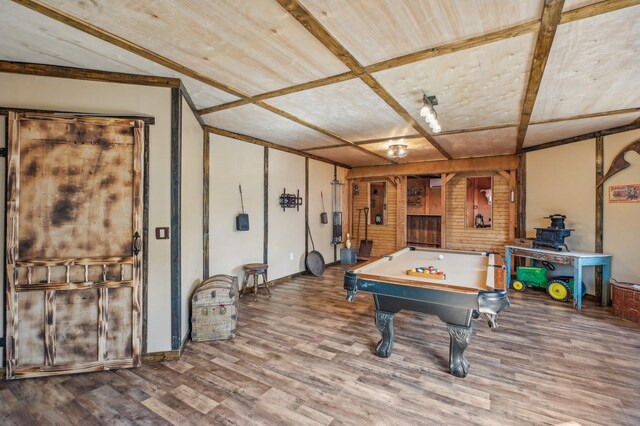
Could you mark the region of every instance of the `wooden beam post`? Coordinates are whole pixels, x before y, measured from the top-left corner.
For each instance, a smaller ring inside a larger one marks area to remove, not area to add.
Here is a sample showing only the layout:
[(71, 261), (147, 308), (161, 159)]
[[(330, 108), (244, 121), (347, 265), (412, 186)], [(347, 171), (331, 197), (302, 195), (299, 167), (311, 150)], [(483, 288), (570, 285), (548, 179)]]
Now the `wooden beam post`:
[(269, 202), (269, 184), (268, 186), (269, 178), (269, 148), (264, 146), (263, 171), (263, 212), (264, 216), (263, 235), (263, 263), (268, 263), (268, 220)]
[(182, 97), (180, 88), (171, 88), (171, 95), (171, 209), (171, 326), (171, 350), (180, 350), (182, 341), (181, 332), (182, 307), (181, 300), (181, 194), (182, 172), (182, 141), (181, 137), (182, 123)]
[(448, 173), (450, 174), (443, 173), (441, 176), (441, 248), (446, 249), (446, 236), (447, 214), (447, 210), (446, 206), (447, 196), (446, 197), (447, 189), (447, 185), (450, 180), (455, 176), (455, 173)]
[[(595, 253), (603, 253), (603, 229), (604, 223), (603, 219), (604, 197), (604, 185), (596, 186), (595, 225)], [(596, 176), (596, 185), (603, 178), (604, 172), (604, 137), (599, 135), (596, 139), (595, 166)], [(603, 279), (602, 266), (596, 266), (595, 271), (595, 285), (596, 297), (598, 301), (601, 301)]]
[(511, 244), (515, 240), (516, 232), (516, 196), (515, 198), (516, 190), (516, 171), (511, 169), (509, 179), (509, 187), (510, 191), (509, 196), (509, 233), (508, 235), (509, 241)]
[(305, 226), (304, 230), (305, 240), (305, 255), (309, 253), (309, 239), (308, 235), (309, 219), (309, 159), (305, 157), (305, 194), (304, 198), (305, 218)]
[(522, 154), (518, 156), (520, 159), (517, 171), (517, 189), (516, 193), (517, 203), (517, 221), (516, 225), (517, 233), (516, 233), (519, 238), (526, 238), (526, 154)]
[(207, 279), (209, 276), (209, 208), (210, 193), (209, 189), (210, 177), (210, 136), (208, 132), (203, 131), (203, 225), (203, 280)]
[(407, 193), (407, 176), (393, 177), (393, 179), (396, 184), (397, 219), (396, 222), (396, 250), (406, 246), (407, 214), (407, 201), (406, 197)]

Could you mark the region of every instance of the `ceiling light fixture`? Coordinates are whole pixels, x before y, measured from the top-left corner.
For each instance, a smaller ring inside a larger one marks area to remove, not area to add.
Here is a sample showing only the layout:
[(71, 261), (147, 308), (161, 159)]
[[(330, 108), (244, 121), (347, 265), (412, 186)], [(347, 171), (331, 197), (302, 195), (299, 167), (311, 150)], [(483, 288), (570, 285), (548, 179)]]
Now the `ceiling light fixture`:
[(437, 114), (434, 108), (438, 103), (436, 96), (428, 96), (423, 93), (423, 105), (420, 111), (420, 116), (424, 117), (429, 126), (434, 133), (438, 133), (442, 130), (437, 118)]
[(407, 145), (401, 144), (393, 144), (388, 147), (387, 156), (391, 158), (402, 158), (407, 156)]

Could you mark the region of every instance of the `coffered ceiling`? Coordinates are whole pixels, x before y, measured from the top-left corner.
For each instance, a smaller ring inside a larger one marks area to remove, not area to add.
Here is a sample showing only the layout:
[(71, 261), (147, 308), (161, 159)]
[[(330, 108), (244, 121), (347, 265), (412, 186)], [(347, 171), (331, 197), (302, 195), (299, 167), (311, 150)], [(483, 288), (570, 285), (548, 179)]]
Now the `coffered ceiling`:
[[(104, 3), (75, 0), (0, 0), (0, 61), (11, 61), (180, 78), (207, 125), (234, 134), (259, 139), (356, 167), (370, 165), (498, 155), (586, 133), (637, 122), (640, 115), (640, 0), (591, 1), (587, 0), (349, 0), (112, 0)], [(443, 133), (434, 135), (419, 114), (423, 93), (437, 96), (439, 104), (435, 107)], [(401, 141), (409, 147), (409, 156), (399, 161), (385, 157), (387, 145)]]

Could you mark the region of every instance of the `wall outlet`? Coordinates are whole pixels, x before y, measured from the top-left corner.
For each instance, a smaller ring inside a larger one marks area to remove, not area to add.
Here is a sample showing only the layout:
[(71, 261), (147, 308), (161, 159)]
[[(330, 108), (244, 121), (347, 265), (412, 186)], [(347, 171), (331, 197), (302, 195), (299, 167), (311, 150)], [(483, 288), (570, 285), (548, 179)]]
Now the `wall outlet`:
[(294, 253), (290, 253), (290, 260), (294, 260)]

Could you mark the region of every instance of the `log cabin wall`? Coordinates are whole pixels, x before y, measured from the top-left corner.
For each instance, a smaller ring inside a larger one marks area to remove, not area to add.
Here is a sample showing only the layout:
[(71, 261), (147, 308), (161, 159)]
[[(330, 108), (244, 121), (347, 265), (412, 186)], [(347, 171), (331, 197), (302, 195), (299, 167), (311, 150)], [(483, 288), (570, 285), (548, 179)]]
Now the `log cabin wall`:
[(431, 214), (436, 215), (441, 213), (441, 187), (431, 187), (430, 182), (430, 178), (409, 178), (407, 185), (408, 189), (407, 210), (407, 215), (418, 215)]
[[(398, 188), (400, 184), (395, 184), (385, 177), (371, 180), (371, 182), (386, 182), (386, 216), (382, 225), (371, 225), (371, 215), (369, 215), (368, 235), (368, 239), (373, 241), (372, 256), (381, 256), (393, 252), (398, 248), (397, 243), (397, 227), (398, 219), (397, 202)], [(353, 204), (351, 211), (354, 232), (351, 236), (352, 247), (357, 249), (360, 244), (360, 240), (364, 240), (365, 234), (365, 228), (364, 224), (365, 220), (364, 213), (361, 213), (360, 225), (358, 229), (358, 209), (362, 209), (369, 206), (369, 182), (365, 181), (355, 182), (351, 181), (350, 189), (354, 184), (359, 186), (359, 195), (354, 195), (352, 200)]]
[[(496, 173), (485, 173), (479, 174), (466, 173), (455, 175), (446, 185), (446, 249), (493, 251), (503, 253), (505, 243), (509, 240), (510, 206), (510, 183), (503, 175)], [(465, 205), (467, 190), (466, 178), (472, 176), (493, 176), (493, 224), (492, 228), (465, 228), (466, 207)]]

